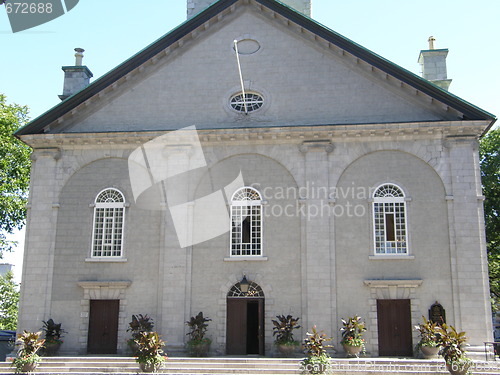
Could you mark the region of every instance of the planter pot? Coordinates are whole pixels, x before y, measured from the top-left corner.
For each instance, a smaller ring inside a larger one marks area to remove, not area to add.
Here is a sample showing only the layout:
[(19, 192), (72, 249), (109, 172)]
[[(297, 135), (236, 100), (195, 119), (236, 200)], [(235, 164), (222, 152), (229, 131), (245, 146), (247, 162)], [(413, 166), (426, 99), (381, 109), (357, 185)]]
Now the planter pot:
[(45, 356), (53, 356), (57, 355), (61, 346), (61, 343), (56, 342), (54, 343), (45, 344), (45, 347), (43, 352)]
[(22, 366), (21, 371), (21, 372), (25, 373), (30, 372), (34, 372), (38, 365), (38, 363), (26, 363), (26, 364)]
[(150, 373), (155, 372), (161, 367), (161, 364), (156, 364), (140, 363), (140, 368), (142, 372)]
[(463, 375), (467, 374), (468, 371), (472, 364), (473, 363), (468, 363), (468, 364), (461, 366), (456, 365), (452, 364), (446, 364), (446, 367), (449, 372), (453, 375)]
[(298, 345), (292, 344), (293, 345), (281, 344), (276, 344), (276, 347), (279, 354), (283, 357), (291, 357), (297, 351)]
[(361, 352), (363, 348), (362, 346), (353, 346), (345, 344), (342, 344), (345, 351), (348, 355), (349, 356), (353, 356), (358, 357)]
[(425, 359), (430, 359), (437, 358), (438, 353), (440, 348), (439, 347), (421, 346), (420, 348), (423, 355)]
[(204, 357), (208, 355), (210, 348), (210, 342), (205, 341), (200, 343), (192, 344), (188, 344), (188, 350), (190, 355), (196, 357)]

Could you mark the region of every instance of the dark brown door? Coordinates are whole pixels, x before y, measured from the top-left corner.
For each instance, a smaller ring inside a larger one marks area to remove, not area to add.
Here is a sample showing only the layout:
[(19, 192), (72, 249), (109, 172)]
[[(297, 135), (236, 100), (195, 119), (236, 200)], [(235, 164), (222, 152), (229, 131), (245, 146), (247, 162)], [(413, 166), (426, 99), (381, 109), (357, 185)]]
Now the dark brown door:
[(246, 354), (246, 313), (247, 311), (246, 306), (247, 304), (246, 299), (240, 298), (227, 298), (227, 354)]
[(227, 354), (239, 355), (254, 354), (264, 355), (264, 333), (263, 331), (264, 299), (234, 298), (227, 298)]
[(89, 328), (88, 337), (88, 345), (87, 352), (93, 354), (116, 354), (117, 348), (118, 325), (119, 307), (119, 300), (91, 300), (90, 303)]
[(384, 300), (377, 300), (377, 304), (379, 356), (412, 356), (413, 352), (412, 343), (411, 308), (410, 299), (386, 299)]

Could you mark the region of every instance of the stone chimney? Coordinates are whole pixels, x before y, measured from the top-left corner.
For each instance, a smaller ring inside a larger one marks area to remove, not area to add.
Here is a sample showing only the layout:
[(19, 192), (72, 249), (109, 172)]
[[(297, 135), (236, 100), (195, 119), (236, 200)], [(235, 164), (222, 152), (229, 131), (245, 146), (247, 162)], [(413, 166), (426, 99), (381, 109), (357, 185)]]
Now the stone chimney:
[(84, 49), (80, 48), (75, 48), (75, 66), (63, 66), (62, 69), (65, 72), (63, 90), (63, 94), (58, 96), (62, 100), (64, 100), (70, 96), (78, 92), (84, 88), (89, 85), (90, 80), (93, 76), (92, 72), (85, 66), (82, 65), (82, 62)]
[(429, 50), (421, 50), (418, 61), (421, 66), (422, 72), (422, 77), (428, 80), (438, 86), (446, 90), (448, 90), (452, 80), (447, 78), (446, 58), (448, 54), (448, 49), (435, 49), (435, 39), (432, 35), (428, 40), (429, 44)]
[[(212, 4), (216, 2), (216, 0), (187, 0), (187, 17), (188, 19), (192, 17), (205, 9)], [(311, 15), (311, 0), (279, 0), (284, 4), (295, 9), (300, 12), (310, 17)]]

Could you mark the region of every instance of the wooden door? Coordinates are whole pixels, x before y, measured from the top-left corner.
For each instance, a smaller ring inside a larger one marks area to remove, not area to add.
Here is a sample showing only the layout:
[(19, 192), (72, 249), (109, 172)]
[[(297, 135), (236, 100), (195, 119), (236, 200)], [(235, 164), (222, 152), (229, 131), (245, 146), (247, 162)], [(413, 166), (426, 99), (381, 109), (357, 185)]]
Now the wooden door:
[(411, 314), (411, 304), (409, 299), (387, 299), (383, 300), (377, 300), (378, 333), (379, 356), (413, 356), (412, 337)]
[(258, 301), (259, 305), (258, 314), (259, 323), (258, 327), (259, 347), (259, 355), (265, 355), (264, 334), (264, 303), (265, 299), (259, 299)]
[(87, 352), (91, 354), (116, 354), (117, 348), (118, 327), (119, 305), (119, 300), (90, 300), (90, 306), (88, 340)]
[(238, 298), (227, 298), (227, 348), (226, 350), (227, 354), (240, 355), (255, 354), (264, 355), (264, 299)]
[(247, 301), (243, 298), (227, 298), (227, 337), (226, 348), (227, 354), (240, 355), (246, 354), (246, 347), (247, 337), (246, 333), (247, 317)]

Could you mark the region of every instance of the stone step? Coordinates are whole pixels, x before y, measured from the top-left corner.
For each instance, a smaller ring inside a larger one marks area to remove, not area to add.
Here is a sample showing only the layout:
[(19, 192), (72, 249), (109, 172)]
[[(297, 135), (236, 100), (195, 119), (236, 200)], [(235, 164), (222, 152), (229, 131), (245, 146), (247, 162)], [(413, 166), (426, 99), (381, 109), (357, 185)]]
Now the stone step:
[[(296, 375), (301, 373), (300, 358), (283, 359), (279, 358), (242, 358), (224, 357), (192, 358), (170, 357), (159, 373), (182, 375), (198, 375), (202, 374), (215, 375), (243, 374), (248, 375)], [(367, 375), (393, 373), (398, 373), (422, 375), (439, 374), (448, 374), (442, 359), (431, 360), (386, 358), (360, 358), (356, 359), (334, 358), (332, 362), (333, 373), (345, 375)], [(109, 373), (115, 375), (136, 374), (140, 373), (139, 366), (132, 357), (44, 357), (36, 371), (37, 375), (52, 374), (77, 375), (104, 374)], [(500, 361), (475, 361), (472, 370), (474, 374), (488, 375), (493, 374), (500, 374)], [(10, 367), (10, 362), (0, 362), (0, 375), (14, 373), (14, 369)]]

